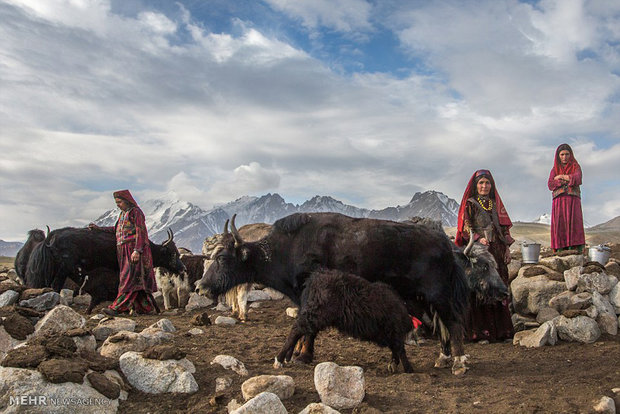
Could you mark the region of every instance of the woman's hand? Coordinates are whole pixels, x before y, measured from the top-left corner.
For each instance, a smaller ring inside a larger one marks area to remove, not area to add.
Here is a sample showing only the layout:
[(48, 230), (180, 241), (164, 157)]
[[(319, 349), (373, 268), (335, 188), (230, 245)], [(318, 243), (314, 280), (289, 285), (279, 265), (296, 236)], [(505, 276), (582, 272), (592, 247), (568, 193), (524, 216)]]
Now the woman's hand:
[(506, 246), (506, 249), (504, 259), (506, 265), (508, 265), (511, 261), (511, 255), (509, 247), (510, 246)]
[(483, 237), (482, 237), (478, 239), (478, 243), (479, 242), (484, 245), (489, 245), (489, 243), (487, 239)]
[(568, 182), (570, 181), (570, 177), (567, 175), (558, 175), (554, 177), (554, 180), (564, 181)]
[(131, 260), (134, 264), (135, 263), (139, 262), (140, 258), (140, 253), (136, 251), (133, 251), (131, 255)]

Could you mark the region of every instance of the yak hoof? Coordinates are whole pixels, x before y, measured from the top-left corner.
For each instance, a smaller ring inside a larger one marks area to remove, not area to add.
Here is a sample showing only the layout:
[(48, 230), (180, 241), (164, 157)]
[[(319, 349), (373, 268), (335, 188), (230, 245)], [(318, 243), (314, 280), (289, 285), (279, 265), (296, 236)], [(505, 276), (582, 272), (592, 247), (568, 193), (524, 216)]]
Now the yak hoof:
[(310, 355), (301, 353), (295, 360), (295, 362), (298, 363), (310, 364), (311, 363), (313, 358)]
[(464, 375), (469, 368), (465, 365), (467, 357), (464, 355), (457, 357), (454, 358), (454, 363), (452, 367), (452, 373), (457, 376), (459, 376)]
[(390, 374), (394, 374), (396, 372), (398, 364), (394, 361), (391, 361), (388, 365), (388, 370)]
[(436, 360), (434, 366), (436, 368), (446, 368), (450, 367), (450, 365), (451, 357), (444, 355), (446, 354), (440, 353), (439, 357)]
[(275, 360), (273, 366), (275, 369), (279, 369), (283, 366), (281, 362), (278, 361), (277, 357), (275, 357)]

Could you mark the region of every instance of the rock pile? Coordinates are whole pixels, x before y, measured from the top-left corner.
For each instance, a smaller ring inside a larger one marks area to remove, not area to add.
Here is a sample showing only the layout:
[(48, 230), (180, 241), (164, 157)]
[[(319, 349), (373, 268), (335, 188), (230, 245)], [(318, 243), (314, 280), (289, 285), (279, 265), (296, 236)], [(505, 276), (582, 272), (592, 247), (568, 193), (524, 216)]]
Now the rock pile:
[(513, 343), (528, 347), (538, 347), (546, 345), (554, 345), (558, 340), (591, 343), (597, 341), (602, 334), (617, 335), (620, 324), (620, 264), (612, 258), (605, 266), (597, 262), (589, 262), (582, 254), (562, 254), (541, 259), (538, 264), (521, 266), (513, 263), (513, 269), (518, 268), (516, 275), (511, 283), (513, 314), (513, 322), (516, 332)]

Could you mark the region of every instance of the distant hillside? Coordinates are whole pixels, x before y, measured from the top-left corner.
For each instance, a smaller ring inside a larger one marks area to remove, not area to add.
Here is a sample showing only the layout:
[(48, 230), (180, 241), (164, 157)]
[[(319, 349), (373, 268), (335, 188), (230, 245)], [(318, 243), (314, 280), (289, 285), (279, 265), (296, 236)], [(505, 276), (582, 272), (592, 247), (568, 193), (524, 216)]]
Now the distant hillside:
[(620, 216), (618, 216), (604, 223), (592, 227), (588, 230), (593, 230), (598, 232), (603, 231), (620, 231)]
[(0, 256), (13, 257), (15, 257), (20, 248), (24, 245), (20, 242), (9, 242), (2, 240), (0, 240)]

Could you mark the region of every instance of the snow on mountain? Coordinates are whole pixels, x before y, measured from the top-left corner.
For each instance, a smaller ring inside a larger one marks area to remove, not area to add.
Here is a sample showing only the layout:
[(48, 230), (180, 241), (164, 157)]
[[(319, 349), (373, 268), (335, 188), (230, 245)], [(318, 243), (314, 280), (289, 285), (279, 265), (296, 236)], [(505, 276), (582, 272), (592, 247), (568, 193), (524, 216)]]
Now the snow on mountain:
[[(161, 243), (167, 239), (167, 230), (171, 229), (174, 234), (174, 240), (178, 247), (185, 247), (196, 253), (200, 253), (204, 239), (222, 231), (226, 220), (237, 214), (235, 222), (238, 228), (247, 223), (272, 223), (281, 218), (297, 212), (337, 212), (353, 217), (366, 217), (402, 221), (414, 216), (428, 217), (441, 221), (444, 226), (456, 226), (458, 203), (441, 193), (434, 191), (428, 191), (424, 193), (416, 193), (407, 205), (387, 208), (382, 210), (369, 210), (345, 204), (331, 197), (317, 195), (300, 205), (289, 204), (278, 194), (267, 194), (260, 197), (245, 196), (233, 201), (216, 207), (210, 210), (204, 210), (188, 201), (182, 201), (172, 192), (165, 195), (160, 198), (148, 200), (142, 203), (141, 207), (145, 215), (149, 236), (154, 242)], [(95, 221), (99, 226), (113, 226), (120, 212), (116, 209), (105, 213)]]
[(549, 213), (545, 213), (540, 216), (537, 219), (533, 220), (533, 224), (534, 223), (549, 225), (551, 224), (551, 216)]

